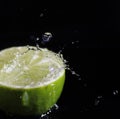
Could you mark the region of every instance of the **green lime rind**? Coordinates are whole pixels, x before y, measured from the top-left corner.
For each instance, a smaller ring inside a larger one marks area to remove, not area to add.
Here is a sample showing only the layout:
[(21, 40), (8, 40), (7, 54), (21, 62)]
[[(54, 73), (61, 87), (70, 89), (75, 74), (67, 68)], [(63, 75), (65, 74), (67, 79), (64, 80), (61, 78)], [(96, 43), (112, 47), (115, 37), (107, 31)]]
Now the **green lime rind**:
[(23, 88), (17, 88), (17, 89), (0, 85), (0, 97), (3, 97), (1, 98), (0, 99), (0, 110), (2, 110), (6, 112), (7, 114), (22, 115), (38, 115), (42, 114), (46, 112), (56, 103), (60, 96), (62, 92), (65, 80), (65, 70), (63, 74), (63, 75), (49, 84), (44, 86), (33, 88), (21, 89)]

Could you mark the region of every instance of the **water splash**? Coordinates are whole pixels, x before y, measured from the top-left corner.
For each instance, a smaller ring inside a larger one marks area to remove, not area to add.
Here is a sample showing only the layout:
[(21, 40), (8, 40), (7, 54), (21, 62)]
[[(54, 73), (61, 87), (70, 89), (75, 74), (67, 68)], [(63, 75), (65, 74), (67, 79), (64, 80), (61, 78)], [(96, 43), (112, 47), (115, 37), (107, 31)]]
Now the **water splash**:
[[(28, 44), (27, 46), (28, 50), (40, 50), (43, 45), (46, 46), (48, 42), (50, 42), (52, 37), (54, 36), (49, 32), (45, 32), (42, 36), (42, 38), (38, 37), (34, 37), (34, 40), (33, 38), (36, 48), (31, 48)], [(59, 51), (57, 54), (58, 56), (59, 54), (59, 56), (63, 61), (65, 65), (65, 67), (64, 68), (70, 72), (72, 76), (78, 77), (76, 78), (79, 80), (80, 82), (81, 78), (80, 74), (75, 71), (70, 65), (69, 61), (67, 61), (67, 60), (63, 58), (63, 53), (64, 49), (68, 46), (67, 45), (66, 43)], [(39, 119), (49, 119), (50, 117), (51, 112), (55, 112), (54, 111), (59, 109), (58, 105), (55, 104), (53, 108), (52, 108), (47, 112), (44, 114), (43, 113)], [(54, 71), (53, 67), (50, 67), (50, 71), (53, 72), (54, 72)], [(71, 44), (74, 44), (80, 42), (78, 41), (74, 41), (76, 42), (71, 42)], [(98, 103), (100, 102), (95, 102)]]
[[(42, 40), (40, 37), (36, 37), (36, 39), (34, 36), (34, 39), (37, 50), (40, 50), (40, 48), (41, 44), (46, 45), (49, 41), (50, 43), (51, 37), (52, 39), (52, 34), (49, 32), (45, 32), (42, 36)], [(76, 76), (78, 79), (79, 80), (81, 80), (80, 74), (76, 73), (76, 71), (74, 71), (74, 69), (70, 67), (71, 66), (66, 64), (69, 63), (68, 61), (64, 59), (62, 54), (61, 54), (67, 45), (64, 45), (61, 49), (58, 54), (63, 60), (66, 65), (65, 69), (66, 67), (66, 70), (70, 71), (72, 75)], [(50, 113), (54, 111), (59, 109), (59, 106), (55, 104), (54, 107), (44, 114), (43, 113), (39, 119), (49, 119), (50, 117)], [(36, 50), (35, 48), (31, 48), (28, 44), (27, 46), (28, 50)], [(72, 44), (75, 44), (75, 42), (72, 42)], [(27, 98), (26, 94), (24, 97)], [(53, 70), (52, 68), (51, 70)]]
[(38, 42), (40, 39), (38, 36), (35, 40), (35, 43), (37, 50), (41, 50), (40, 47), (40, 46)]
[[(55, 117), (54, 116), (55, 112), (59, 109), (59, 106), (56, 104), (54, 104), (52, 108), (51, 108), (45, 113), (40, 115), (36, 115), (35, 117), (35, 115), (31, 116), (20, 116), (14, 115), (10, 113), (7, 115), (2, 112), (1, 111), (0, 114), (3, 113), (2, 114), (4, 115), (2, 116), (0, 115), (0, 116), (1, 117), (3, 118), (0, 118), (0, 119), (51, 119)], [(22, 98), (21, 96), (20, 98)]]
[(78, 78), (78, 80), (81, 80), (81, 78), (80, 74), (76, 73), (75, 69), (74, 71), (72, 67), (70, 67), (69, 63), (70, 62), (65, 59), (64, 58), (62, 52), (61, 54), (62, 50), (60, 50), (57, 54), (62, 60), (64, 62), (65, 66), (64, 68), (69, 71), (70, 71), (70, 73)]
[(56, 111), (60, 108), (59, 107), (57, 104), (53, 104), (55, 105), (45, 113), (41, 115), (39, 119), (51, 119), (52, 115), (51, 117), (51, 113)]
[[(75, 69), (74, 71), (73, 68), (70, 67), (70, 65), (66, 65), (65, 69), (71, 72), (71, 74), (79, 78), (77, 79), (80, 80), (81, 80), (81, 78), (80, 74), (76, 73)], [(68, 62), (67, 60), (66, 62)]]
[(53, 36), (52, 33), (48, 32), (44, 32), (46, 33), (43, 33), (41, 37), (40, 36), (32, 35), (30, 36), (30, 40), (32, 40), (35, 44), (35, 46), (38, 47), (36, 48), (40, 50), (41, 47), (46, 47), (46, 46), (51, 40)]
[(48, 32), (46, 32), (42, 35), (42, 39), (41, 43), (44, 45), (51, 40), (52, 36), (52, 33)]
[(64, 44), (61, 48), (58, 53), (61, 54), (64, 50), (66, 46), (66, 44)]
[[(72, 44), (73, 45), (75, 45), (79, 43), (79, 40), (75, 40), (77, 41), (71, 41), (71, 43), (67, 42), (69, 43), (66, 43), (62, 46), (61, 47), (58, 53), (59, 56), (60, 54), (60, 56), (63, 60), (65, 64), (66, 67), (64, 68), (69, 71), (70, 71), (72, 75), (76, 76), (78, 79), (78, 80), (82, 80), (82, 79), (79, 73), (76, 72), (70, 65), (69, 61), (67, 61), (67, 60), (63, 58), (62, 53), (65, 53), (63, 52), (66, 48), (67, 49), (68, 46)], [(77, 45), (76, 48), (78, 48)]]

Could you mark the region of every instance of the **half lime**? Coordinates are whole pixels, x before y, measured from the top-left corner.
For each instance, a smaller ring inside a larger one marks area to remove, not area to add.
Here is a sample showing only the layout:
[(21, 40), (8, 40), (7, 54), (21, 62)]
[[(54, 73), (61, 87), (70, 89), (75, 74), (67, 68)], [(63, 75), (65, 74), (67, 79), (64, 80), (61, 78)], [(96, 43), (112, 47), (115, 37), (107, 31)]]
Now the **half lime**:
[(0, 110), (2, 110), (9, 114), (20, 115), (39, 115), (44, 113), (48, 111), (58, 100), (62, 92), (65, 80), (65, 66), (63, 60), (60, 56), (53, 52), (49, 50), (44, 48), (39, 49), (39, 50), (35, 47), (29, 46), (29, 50), (27, 46), (16, 46), (18, 47), (13, 47), (5, 49), (1, 51), (0, 52)]

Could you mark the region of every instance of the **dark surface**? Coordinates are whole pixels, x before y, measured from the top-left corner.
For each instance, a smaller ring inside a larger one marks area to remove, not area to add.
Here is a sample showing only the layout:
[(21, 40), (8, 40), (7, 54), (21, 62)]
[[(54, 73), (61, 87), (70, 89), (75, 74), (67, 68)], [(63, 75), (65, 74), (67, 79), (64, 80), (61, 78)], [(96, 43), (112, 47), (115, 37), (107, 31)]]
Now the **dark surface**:
[[(119, 81), (120, 77), (119, 73), (120, 61), (120, 46), (119, 42), (120, 36), (120, 22), (119, 14), (120, 10), (118, 1), (82, 1), (71, 3), (65, 3), (56, 1), (54, 4), (45, 2), (45, 3), (34, 2), (10, 1), (9, 2), (5, 1), (0, 4), (0, 30), (1, 28), (0, 37), (0, 49), (12, 46), (21, 45), (35, 45), (34, 38), (39, 37), (42, 41), (41, 37), (44, 32), (48, 31), (52, 33), (53, 37), (49, 42), (41, 47), (47, 47), (53, 51), (58, 52), (64, 47), (62, 53), (64, 57), (68, 62), (69, 66), (81, 76), (79, 77), (72, 75), (70, 71), (66, 71), (66, 81), (63, 92), (57, 104), (59, 105), (59, 109), (52, 112), (49, 116), (44, 118), (57, 119), (70, 118), (83, 118), (87, 117), (92, 118), (111, 117), (115, 119), (120, 117), (120, 85)], [(15, 119), (18, 117), (8, 117), (1, 112), (0, 119)], [(32, 119), (41, 117), (31, 117)]]

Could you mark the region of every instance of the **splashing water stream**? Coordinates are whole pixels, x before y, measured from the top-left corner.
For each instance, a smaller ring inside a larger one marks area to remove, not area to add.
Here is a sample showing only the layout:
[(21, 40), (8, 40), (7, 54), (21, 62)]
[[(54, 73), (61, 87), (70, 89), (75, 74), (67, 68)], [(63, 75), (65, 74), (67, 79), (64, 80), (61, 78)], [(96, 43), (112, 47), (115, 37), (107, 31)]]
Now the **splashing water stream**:
[[(36, 49), (29, 47), (29, 45), (27, 45), (28, 50), (25, 52), (24, 53), (28, 52), (30, 50), (41, 50), (41, 46), (43, 45), (46, 46), (47, 44), (47, 43), (51, 42), (53, 36), (52, 33), (48, 32), (45, 32), (40, 39), (40, 37), (37, 37), (33, 39), (35, 43)], [(83, 80), (81, 79), (81, 75), (78, 73), (76, 73), (76, 72), (70, 65), (69, 61), (65, 60), (67, 59), (64, 59), (62, 54), (68, 45), (66, 44), (64, 44), (64, 46), (60, 48), (59, 52), (56, 54), (59, 55), (60, 58), (64, 61), (65, 65), (65, 69), (70, 72), (72, 76), (74, 75), (78, 80), (79, 81)], [(49, 111), (44, 114), (43, 114), (36, 119), (51, 119), (51, 114), (57, 111), (58, 109), (59, 111), (59, 105), (55, 104)], [(99, 103), (99, 100), (101, 100), (101, 98), (97, 98), (95, 101), (95, 102), (96, 107)], [(71, 43), (73, 46), (78, 43), (80, 42), (78, 40), (76, 41), (73, 42), (73, 40)], [(54, 70), (51, 66), (50, 71), (53, 72), (54, 72)], [(13, 117), (10, 119), (19, 119), (19, 117), (17, 118), (18, 117), (13, 118)], [(117, 95), (117, 92), (116, 91), (112, 92), (115, 94), (116, 93)], [(24, 96), (26, 97), (26, 93)]]
[[(42, 38), (37, 37), (33, 40), (35, 40), (35, 47), (36, 45), (37, 50), (41, 50), (41, 45), (45, 45), (49, 42), (50, 42), (53, 36), (50, 32), (45, 32), (42, 36)], [(76, 73), (77, 72), (73, 70), (70, 66), (71, 65), (66, 65), (70, 62), (63, 58), (63, 57), (62, 53), (64, 49), (65, 49), (67, 45), (64, 45), (59, 51), (57, 54), (63, 61), (65, 65), (65, 67), (64, 68), (69, 71), (70, 71), (71, 74), (77, 77), (78, 80), (81, 80), (81, 78), (80, 74)], [(59, 109), (59, 107), (56, 103), (49, 111), (44, 114), (43, 114), (38, 118), (41, 119), (50, 119), (51, 118), (50, 114)], [(36, 50), (36, 49), (30, 48), (29, 45), (27, 46), (28, 50), (26, 52), (30, 50)], [(53, 72), (54, 72), (54, 70), (51, 66), (50, 71)], [(74, 44), (79, 42), (77, 41), (73, 42), (75, 43), (72, 42), (71, 44)]]

